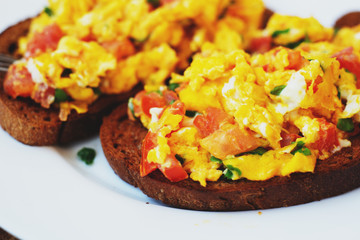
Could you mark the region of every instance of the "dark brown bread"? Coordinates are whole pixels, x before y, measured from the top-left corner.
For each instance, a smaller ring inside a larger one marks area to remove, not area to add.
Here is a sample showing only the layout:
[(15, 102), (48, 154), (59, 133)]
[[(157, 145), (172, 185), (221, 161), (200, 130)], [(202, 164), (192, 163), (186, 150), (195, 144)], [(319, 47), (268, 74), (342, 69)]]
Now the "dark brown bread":
[(335, 24), (335, 28), (349, 27), (353, 27), (359, 24), (360, 24), (360, 12), (358, 11), (356, 12), (351, 12), (347, 14), (346, 14), (337, 20)]
[(105, 119), (100, 130), (100, 138), (106, 158), (117, 175), (125, 181), (136, 187), (140, 188), (149, 197), (159, 200), (171, 206), (188, 209), (216, 211), (225, 211), (259, 209), (263, 209), (290, 206), (319, 200), (347, 192), (360, 186), (360, 138), (353, 138), (352, 147), (341, 150), (329, 159), (318, 162), (314, 173), (295, 173), (288, 177), (275, 177), (266, 181), (249, 181), (244, 179), (236, 181), (221, 180), (216, 182), (208, 182), (207, 186), (203, 187), (197, 182), (188, 179), (175, 183), (170, 182), (158, 170), (145, 177), (140, 177), (139, 168), (141, 156), (141, 145), (147, 131), (139, 122), (127, 120), (125, 106), (121, 106)]
[[(109, 113), (117, 104), (125, 101), (136, 92), (140, 89), (140, 86), (129, 92), (117, 95), (105, 96), (100, 97), (96, 102), (89, 107), (89, 111), (85, 114), (77, 114), (73, 111), (66, 122), (61, 122), (58, 117), (59, 110), (54, 108), (48, 109), (44, 109), (30, 99), (18, 98), (15, 100), (6, 95), (3, 90), (3, 84), (5, 73), (1, 72), (0, 75), (0, 124), (5, 131), (19, 141), (29, 145), (45, 145), (66, 144), (78, 140), (86, 138), (97, 133), (99, 129), (103, 116)], [(27, 33), (31, 20), (32, 19), (28, 19), (13, 26), (4, 31), (0, 36), (0, 53), (3, 53), (14, 56), (17, 48), (17, 42), (19, 38)]]

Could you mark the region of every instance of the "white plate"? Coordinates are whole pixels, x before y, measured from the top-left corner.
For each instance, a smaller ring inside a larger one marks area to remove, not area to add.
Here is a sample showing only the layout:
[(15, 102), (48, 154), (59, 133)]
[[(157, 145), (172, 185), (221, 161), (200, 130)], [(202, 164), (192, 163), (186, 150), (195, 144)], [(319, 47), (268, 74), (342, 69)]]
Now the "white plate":
[[(5, 132), (0, 129), (0, 226), (16, 236), (25, 239), (119, 239), (123, 238), (138, 239), (163, 239), (171, 237), (175, 239), (206, 239), (221, 239), (228, 236), (250, 239), (283, 239), (287, 238), (294, 239), (359, 239), (360, 231), (358, 217), (360, 213), (360, 188), (346, 194), (317, 202), (286, 208), (258, 211), (236, 212), (202, 212), (176, 209), (167, 207), (146, 197), (138, 190), (121, 181), (112, 171), (104, 158), (98, 138), (83, 142), (68, 148), (50, 147), (29, 147), (15, 141)], [(360, 10), (359, 1), (310, 1), (267, 0), (267, 5), (278, 12), (305, 16), (314, 15), (325, 25), (331, 26), (336, 18), (351, 10)], [(0, 31), (22, 19), (37, 14), (46, 4), (45, 0), (17, 0), (3, 1), (0, 11)], [(76, 159), (76, 152), (83, 146), (94, 147), (98, 153), (94, 165), (88, 166)]]

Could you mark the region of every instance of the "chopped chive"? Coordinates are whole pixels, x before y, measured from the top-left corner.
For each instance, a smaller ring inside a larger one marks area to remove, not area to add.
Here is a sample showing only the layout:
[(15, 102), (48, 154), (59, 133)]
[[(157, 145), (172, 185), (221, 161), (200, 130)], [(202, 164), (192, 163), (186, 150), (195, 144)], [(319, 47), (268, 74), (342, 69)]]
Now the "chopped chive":
[(338, 34), (338, 33), (340, 29), (341, 28), (336, 28), (338, 27), (334, 28), (333, 38), (334, 37)]
[(175, 157), (182, 165), (185, 161), (185, 159), (181, 156), (179, 154), (175, 154)]
[(273, 38), (275, 38), (279, 36), (280, 35), (284, 34), (289, 33), (290, 29), (291, 28), (288, 28), (286, 29), (274, 31), (272, 35), (270, 36)]
[(341, 99), (341, 93), (339, 87), (337, 87), (338, 94), (337, 95), (338, 98)]
[(136, 118), (134, 110), (133, 98), (130, 98), (128, 102), (128, 108), (130, 111), (133, 117)]
[(281, 86), (277, 86), (272, 89), (270, 93), (273, 95), (279, 96), (283, 90), (286, 86), (287, 85), (279, 85)]
[(321, 63), (320, 66), (323, 72), (325, 73), (325, 68)]
[(305, 37), (304, 42), (307, 43), (311, 43), (311, 41), (308, 35), (308, 33), (305, 33)]
[(193, 111), (187, 110), (185, 114), (186, 116), (191, 118), (195, 117), (198, 112), (197, 111)]
[(45, 7), (44, 10), (45, 13), (50, 17), (54, 15), (54, 13), (52, 9), (48, 7)]
[(262, 155), (268, 151), (268, 150), (262, 147), (260, 147), (256, 148), (256, 149), (245, 153), (245, 154), (258, 155), (262, 156)]
[(293, 49), (297, 47), (302, 43), (304, 42), (304, 39), (302, 39), (296, 42), (293, 42), (286, 45), (284, 46), (291, 49)]
[(77, 155), (81, 161), (85, 162), (85, 164), (90, 165), (93, 163), (96, 155), (96, 151), (94, 149), (85, 147), (83, 148), (77, 152)]
[(298, 141), (296, 144), (295, 148), (291, 151), (291, 154), (294, 155), (298, 152), (304, 154), (306, 156), (307, 156), (311, 155), (311, 151), (307, 147), (303, 147), (305, 146), (305, 142), (301, 141)]
[(241, 176), (242, 173), (240, 169), (237, 168), (232, 166), (233, 165), (226, 165), (227, 168), (223, 171), (224, 176), (228, 179), (231, 180), (232, 180), (232, 179), (234, 175), (235, 172), (238, 176)]
[(211, 156), (210, 159), (211, 162), (222, 163), (222, 160), (213, 156)]
[(180, 86), (180, 84), (176, 83), (171, 83), (168, 85), (168, 89), (172, 91), (176, 91), (174, 90)]
[(298, 152), (299, 152), (305, 155), (306, 156), (310, 156), (311, 154), (311, 153), (310, 149), (309, 149), (305, 147), (306, 148), (302, 148), (297, 151)]
[(65, 102), (65, 101), (69, 100), (69, 97), (64, 90), (60, 89), (55, 89), (55, 103)]
[(171, 105), (177, 100), (173, 100), (170, 102), (170, 106)]
[(343, 131), (348, 132), (353, 132), (354, 130), (354, 124), (351, 118), (341, 118), (343, 119), (339, 119), (337, 124), (337, 128)]

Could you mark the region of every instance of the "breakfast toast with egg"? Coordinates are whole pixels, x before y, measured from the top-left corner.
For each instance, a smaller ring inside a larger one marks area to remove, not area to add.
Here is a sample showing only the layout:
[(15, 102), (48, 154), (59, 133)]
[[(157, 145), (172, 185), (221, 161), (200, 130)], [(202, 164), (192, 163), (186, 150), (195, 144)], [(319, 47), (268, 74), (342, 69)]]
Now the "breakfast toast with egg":
[(100, 137), (105, 155), (110, 165), (118, 176), (132, 185), (142, 190), (145, 194), (170, 206), (187, 209), (213, 211), (227, 211), (261, 209), (284, 207), (316, 201), (350, 191), (360, 186), (360, 138), (352, 138), (352, 147), (343, 149), (325, 161), (318, 161), (314, 173), (294, 173), (287, 177), (274, 177), (265, 181), (251, 181), (244, 179), (234, 181), (222, 179), (215, 182), (208, 182), (206, 187), (202, 187), (199, 183), (189, 179), (174, 183), (168, 180), (158, 169), (145, 177), (140, 176), (141, 145), (147, 131), (139, 122), (127, 120), (125, 106), (120, 106), (105, 118), (100, 130)]
[[(125, 101), (137, 91), (140, 87), (136, 88), (129, 92), (123, 94), (102, 96), (91, 105), (88, 112), (84, 114), (78, 114), (73, 112), (69, 115), (68, 120), (63, 122), (59, 120), (58, 114), (58, 109), (52, 108), (46, 109), (37, 104), (30, 99), (22, 98), (13, 99), (4, 92), (3, 87), (3, 83), (6, 73), (0, 71), (0, 124), (4, 130), (20, 142), (30, 145), (43, 145), (66, 144), (70, 142), (86, 138), (97, 133), (103, 116), (109, 113), (117, 103)], [(4, 31), (0, 36), (0, 53), (10, 55), (16, 58), (17, 42), (20, 37), (26, 35), (32, 19), (28, 19), (13, 26)]]
[[(206, 188), (189, 178), (178, 182), (170, 182), (158, 169), (143, 178), (140, 173), (140, 163), (142, 156), (142, 144), (148, 130), (142, 126), (140, 122), (128, 120), (125, 116), (125, 107), (118, 107), (108, 116), (104, 120), (100, 130), (100, 138), (106, 158), (116, 174), (125, 181), (141, 190), (147, 195), (168, 205), (179, 208), (210, 211), (228, 211), (243, 210), (264, 209), (291, 206), (316, 201), (348, 192), (360, 186), (360, 140), (359, 136), (351, 138), (351, 147), (344, 148), (327, 159), (317, 161), (314, 172), (300, 173), (293, 173), (288, 176), (276, 176), (264, 181), (250, 181), (244, 178), (236, 181), (221, 178), (215, 182), (208, 181)], [(342, 21), (337, 23), (336, 27), (353, 26), (354, 14), (349, 20), (345, 15)]]

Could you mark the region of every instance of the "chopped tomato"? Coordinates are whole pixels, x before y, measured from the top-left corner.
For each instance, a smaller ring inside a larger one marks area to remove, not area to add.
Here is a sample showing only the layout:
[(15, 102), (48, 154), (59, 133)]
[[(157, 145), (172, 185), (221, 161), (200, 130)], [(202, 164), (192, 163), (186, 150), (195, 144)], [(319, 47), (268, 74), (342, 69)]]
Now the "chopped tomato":
[(287, 69), (291, 69), (298, 70), (307, 62), (309, 62), (304, 58), (302, 57), (299, 51), (288, 51), (288, 57), (289, 65), (285, 68)]
[(282, 140), (280, 142), (281, 147), (283, 147), (287, 146), (296, 141), (296, 139), (300, 137), (298, 134), (283, 132), (281, 132), (281, 136)]
[(184, 170), (181, 164), (175, 157), (173, 154), (170, 154), (166, 159), (165, 163), (158, 166), (158, 167), (162, 173), (163, 173), (166, 178), (173, 182), (177, 182), (186, 179), (188, 176), (187, 172)]
[(204, 115), (199, 115), (195, 117), (194, 121), (194, 125), (198, 128), (199, 132), (202, 137), (205, 137), (209, 135), (218, 129), (224, 123), (229, 122), (227, 123), (232, 123), (234, 122), (233, 118), (221, 109), (218, 108), (208, 107)]
[(32, 79), (31, 75), (28, 70), (24, 65), (11, 65), (8, 71), (3, 84), (4, 90), (7, 94), (14, 98), (15, 98), (19, 96), (24, 97), (30, 97), (34, 89), (35, 85), (35, 84)]
[(162, 93), (167, 105), (171, 104), (172, 102), (178, 100), (178, 95), (173, 91), (168, 90), (164, 90)]
[(250, 52), (255, 53), (264, 53), (270, 50), (272, 45), (272, 38), (269, 36), (263, 36), (265, 37), (261, 37), (253, 38), (250, 43), (249, 50)]
[(105, 49), (111, 53), (119, 60), (135, 54), (136, 51), (134, 46), (132, 42), (129, 39), (125, 38), (123, 39), (104, 42), (101, 44)]
[(353, 47), (348, 47), (339, 52), (334, 54), (333, 57), (336, 57), (340, 64), (340, 67), (346, 69), (355, 75), (357, 79), (357, 88), (360, 88), (360, 61), (358, 57), (354, 52), (354, 51)]
[(238, 125), (232, 124), (227, 124), (222, 127), (210, 135), (205, 138), (201, 140), (201, 146), (211, 153), (214, 156), (220, 159), (225, 159), (229, 155), (235, 155), (255, 149), (260, 146), (258, 139), (251, 134), (245, 130), (240, 128)]
[(171, 105), (170, 104), (169, 111), (170, 113), (174, 115), (180, 115), (184, 116), (185, 114), (185, 106), (183, 102), (177, 101), (175, 102)]
[(157, 169), (157, 164), (153, 163), (149, 163), (147, 160), (147, 156), (149, 151), (157, 146), (156, 134), (149, 131), (143, 141), (142, 146), (142, 157), (140, 167), (140, 174), (141, 176), (145, 176), (147, 175), (156, 169)]
[(320, 151), (321, 152), (330, 152), (337, 146), (339, 146), (339, 141), (337, 135), (337, 127), (333, 124), (328, 122), (323, 118), (318, 118), (317, 121), (318, 121), (320, 125), (320, 129), (318, 134), (319, 136), (318, 140), (314, 142), (311, 146), (311, 147)]
[(138, 116), (142, 114), (143, 113), (149, 117), (151, 117), (150, 110), (151, 108), (156, 107), (162, 107), (166, 106), (166, 101), (164, 97), (159, 94), (160, 93), (154, 92), (146, 93), (146, 91), (141, 91), (135, 96), (134, 101), (134, 111), (136, 116)]
[(62, 31), (59, 26), (55, 23), (45, 27), (42, 32), (36, 32), (32, 38), (30, 40), (27, 46), (26, 57), (29, 57), (34, 56), (47, 51), (48, 50), (54, 50), (58, 47), (58, 43), (63, 36), (64, 35)]

